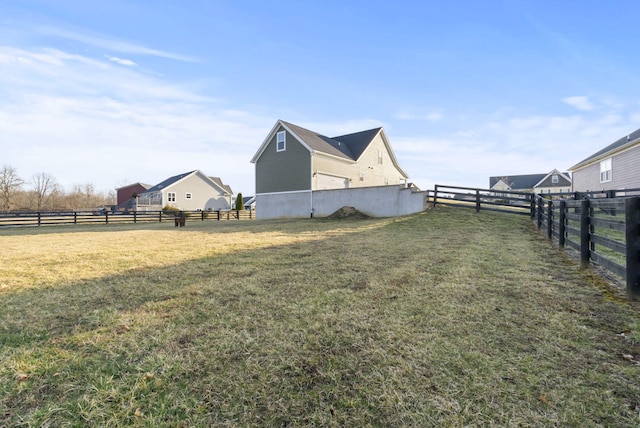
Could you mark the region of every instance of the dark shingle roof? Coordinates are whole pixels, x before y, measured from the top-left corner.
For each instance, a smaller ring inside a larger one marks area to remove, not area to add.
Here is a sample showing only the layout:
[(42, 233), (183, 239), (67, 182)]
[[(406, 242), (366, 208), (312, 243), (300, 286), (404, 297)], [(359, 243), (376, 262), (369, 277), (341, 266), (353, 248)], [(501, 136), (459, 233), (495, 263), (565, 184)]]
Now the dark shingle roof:
[(353, 160), (357, 160), (376, 135), (377, 135), (381, 128), (377, 128), (373, 129), (331, 138), (287, 122), (280, 121), (299, 137), (313, 150)]
[(348, 146), (352, 154), (354, 159), (358, 159), (362, 154), (369, 144), (373, 139), (379, 132), (381, 128), (372, 129), (355, 133), (334, 137), (332, 139), (340, 142)]
[(171, 177), (152, 187), (148, 189), (144, 192), (142, 193), (153, 192), (157, 192), (165, 188), (187, 176), (195, 172), (195, 171), (196, 170), (192, 171), (181, 174)]
[(511, 188), (515, 190), (520, 189), (531, 189), (548, 174), (530, 174), (528, 175), (498, 176), (490, 177), (490, 188), (494, 186), (500, 179)]
[(609, 152), (613, 151), (622, 147), (629, 143), (634, 141), (640, 139), (640, 128), (631, 133), (617, 140), (613, 143), (607, 146), (601, 150), (588, 157), (572, 167), (572, 169), (578, 166), (588, 162), (601, 156)]

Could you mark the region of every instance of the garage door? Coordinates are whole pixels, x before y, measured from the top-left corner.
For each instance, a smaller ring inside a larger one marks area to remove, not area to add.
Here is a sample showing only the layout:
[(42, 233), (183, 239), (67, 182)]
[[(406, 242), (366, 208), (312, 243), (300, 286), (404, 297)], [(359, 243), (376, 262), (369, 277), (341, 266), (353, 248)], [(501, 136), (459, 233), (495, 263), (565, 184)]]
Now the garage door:
[(317, 190), (328, 189), (337, 189), (344, 188), (348, 187), (348, 180), (345, 178), (322, 174), (317, 174)]

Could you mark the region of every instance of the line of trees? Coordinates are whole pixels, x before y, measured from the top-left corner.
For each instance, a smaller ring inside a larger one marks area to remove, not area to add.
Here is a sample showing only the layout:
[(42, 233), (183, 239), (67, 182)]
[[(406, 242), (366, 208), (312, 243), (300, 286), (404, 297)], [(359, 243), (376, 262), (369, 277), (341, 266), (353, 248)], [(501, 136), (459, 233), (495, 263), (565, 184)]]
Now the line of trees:
[(96, 191), (92, 183), (74, 185), (71, 191), (65, 191), (56, 181), (55, 177), (45, 172), (34, 174), (27, 182), (20, 177), (15, 168), (5, 165), (0, 170), (0, 211), (46, 211), (69, 210), (92, 210), (102, 206), (115, 205), (115, 192), (111, 191), (106, 194)]

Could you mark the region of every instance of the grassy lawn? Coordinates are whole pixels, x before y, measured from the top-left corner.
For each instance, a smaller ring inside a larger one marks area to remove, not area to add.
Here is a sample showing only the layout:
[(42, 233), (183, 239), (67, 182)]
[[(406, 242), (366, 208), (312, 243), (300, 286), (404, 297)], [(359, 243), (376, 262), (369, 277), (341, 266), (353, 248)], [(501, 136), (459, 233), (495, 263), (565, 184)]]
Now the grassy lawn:
[(454, 208), (441, 208), (399, 219), (214, 222), (188, 222), (184, 230), (161, 224), (0, 230), (0, 426), (303, 426), (640, 426), (640, 313), (638, 304), (625, 301), (623, 295), (552, 247), (527, 217)]

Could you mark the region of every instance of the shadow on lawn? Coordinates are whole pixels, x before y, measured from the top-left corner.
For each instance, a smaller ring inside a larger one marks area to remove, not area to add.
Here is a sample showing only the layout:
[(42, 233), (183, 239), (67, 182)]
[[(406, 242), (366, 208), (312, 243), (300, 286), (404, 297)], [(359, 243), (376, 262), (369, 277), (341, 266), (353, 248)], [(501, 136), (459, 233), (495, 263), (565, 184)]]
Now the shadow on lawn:
[[(364, 240), (375, 239), (374, 234), (380, 228), (405, 222), (415, 222), (415, 216), (397, 219), (339, 220), (320, 219), (297, 221), (289, 232), (290, 220), (245, 223), (238, 226), (226, 223), (212, 228), (209, 223), (200, 224), (190, 230), (214, 234), (231, 233), (238, 231), (260, 233), (271, 232), (296, 234), (334, 232), (326, 236), (308, 241), (280, 245), (276, 244), (258, 249), (240, 250), (153, 268), (136, 268), (114, 275), (43, 288), (32, 288), (1, 292), (4, 309), (0, 314), (0, 346), (21, 346), (63, 335), (82, 333), (114, 324), (121, 314), (134, 311), (149, 303), (166, 301), (182, 296), (186, 290), (202, 286), (219, 294), (236, 293), (246, 279), (255, 275), (257, 269), (262, 269), (266, 281), (277, 282), (279, 269), (297, 269), (301, 263), (310, 263), (314, 254), (314, 248), (335, 247), (337, 251), (357, 234)], [(77, 231), (65, 228), (62, 233), (99, 232), (110, 232), (109, 227), (81, 227)], [(146, 230), (159, 230), (173, 229), (163, 224)], [(143, 226), (120, 228), (115, 230), (145, 230)], [(191, 229), (175, 229), (178, 235)], [(61, 233), (59, 228), (52, 229), (50, 233)]]

